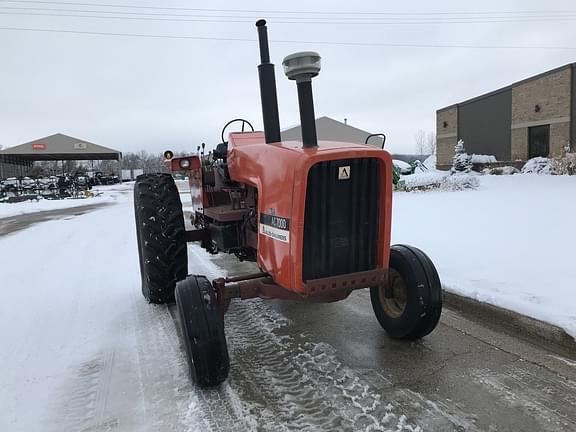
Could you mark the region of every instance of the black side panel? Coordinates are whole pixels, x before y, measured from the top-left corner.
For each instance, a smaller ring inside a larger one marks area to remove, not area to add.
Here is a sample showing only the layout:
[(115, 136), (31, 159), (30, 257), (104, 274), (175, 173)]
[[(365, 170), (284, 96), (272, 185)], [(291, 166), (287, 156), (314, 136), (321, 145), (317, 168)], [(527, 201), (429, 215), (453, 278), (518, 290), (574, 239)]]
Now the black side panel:
[(372, 158), (361, 158), (322, 162), (313, 166), (308, 175), (306, 199), (303, 251), (303, 277), (304, 281), (375, 269), (377, 261), (379, 192), (379, 160)]
[(467, 154), (494, 154), (499, 161), (509, 161), (511, 157), (511, 116), (512, 90), (508, 89), (470, 102), (458, 105), (458, 138), (463, 139)]

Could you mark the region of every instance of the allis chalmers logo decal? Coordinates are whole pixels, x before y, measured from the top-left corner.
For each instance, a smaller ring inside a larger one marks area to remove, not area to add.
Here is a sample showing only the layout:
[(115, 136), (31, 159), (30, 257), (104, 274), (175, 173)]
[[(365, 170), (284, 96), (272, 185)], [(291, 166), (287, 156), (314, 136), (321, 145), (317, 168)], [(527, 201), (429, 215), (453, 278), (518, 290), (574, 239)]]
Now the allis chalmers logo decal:
[(276, 216), (274, 214), (270, 214), (260, 213), (260, 219), (259, 230), (260, 234), (267, 236), (271, 238), (282, 242), (289, 243), (289, 219), (287, 218)]
[(341, 180), (345, 180), (350, 179), (350, 166), (341, 166), (343, 167), (339, 167), (338, 175), (338, 179)]

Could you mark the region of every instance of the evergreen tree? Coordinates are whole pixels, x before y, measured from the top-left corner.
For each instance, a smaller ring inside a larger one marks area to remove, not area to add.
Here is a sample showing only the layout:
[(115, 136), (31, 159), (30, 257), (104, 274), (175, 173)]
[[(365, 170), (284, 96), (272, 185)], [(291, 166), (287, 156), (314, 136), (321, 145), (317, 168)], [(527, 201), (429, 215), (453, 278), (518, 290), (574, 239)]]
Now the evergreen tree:
[(452, 174), (457, 173), (465, 173), (469, 172), (472, 168), (471, 156), (466, 153), (464, 146), (464, 142), (461, 138), (457, 143), (454, 149), (455, 153), (453, 159), (453, 165), (451, 171)]

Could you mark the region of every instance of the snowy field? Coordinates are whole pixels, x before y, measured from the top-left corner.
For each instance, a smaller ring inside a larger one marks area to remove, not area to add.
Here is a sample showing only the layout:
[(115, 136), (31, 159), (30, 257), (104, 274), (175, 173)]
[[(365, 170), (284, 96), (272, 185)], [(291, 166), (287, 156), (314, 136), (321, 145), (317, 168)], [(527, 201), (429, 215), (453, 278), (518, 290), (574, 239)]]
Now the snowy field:
[(444, 288), (450, 291), (515, 311), (562, 327), (576, 338), (576, 282), (573, 269), (576, 263), (576, 177), (533, 175), (527, 174), (508, 176), (480, 176), (480, 188), (476, 190), (453, 192), (432, 191), (426, 192), (394, 193), (392, 242), (412, 244), (422, 249), (430, 256), (437, 266)]
[(119, 194), (124, 190), (133, 188), (133, 183), (124, 183), (122, 184), (103, 186), (95, 186), (91, 191), (94, 195), (93, 197), (77, 199), (68, 198), (59, 200), (40, 199), (15, 203), (0, 203), (0, 218), (2, 218), (44, 211), (56, 210), (101, 203), (113, 203), (119, 198)]

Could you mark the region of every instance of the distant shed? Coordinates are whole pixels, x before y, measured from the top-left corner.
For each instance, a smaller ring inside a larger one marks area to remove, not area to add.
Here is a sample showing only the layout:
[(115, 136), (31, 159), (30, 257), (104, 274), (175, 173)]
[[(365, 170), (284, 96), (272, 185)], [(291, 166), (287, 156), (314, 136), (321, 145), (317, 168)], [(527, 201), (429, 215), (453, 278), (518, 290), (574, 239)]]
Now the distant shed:
[(26, 175), (36, 161), (92, 160), (114, 160), (121, 161), (123, 155), (120, 151), (109, 148), (80, 139), (59, 133), (12, 147), (0, 151), (0, 178), (3, 178)]

